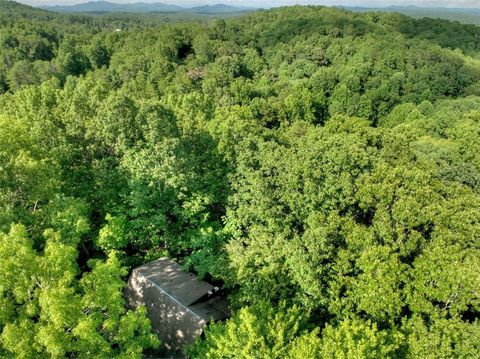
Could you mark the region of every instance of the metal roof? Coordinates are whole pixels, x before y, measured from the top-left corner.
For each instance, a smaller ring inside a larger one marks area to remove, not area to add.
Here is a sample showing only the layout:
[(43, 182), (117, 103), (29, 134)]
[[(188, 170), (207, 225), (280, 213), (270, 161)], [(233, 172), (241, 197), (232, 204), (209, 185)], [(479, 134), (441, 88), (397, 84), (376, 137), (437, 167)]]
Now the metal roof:
[(226, 299), (218, 296), (214, 286), (197, 278), (194, 274), (184, 271), (180, 265), (168, 258), (162, 258), (134, 269), (129, 279), (125, 293), (127, 301), (131, 308), (135, 308), (141, 305), (145, 306), (154, 330), (159, 336), (166, 350), (181, 351), (184, 345), (192, 342), (202, 333), (204, 325), (209, 322), (225, 319), (229, 316), (228, 305)]
[(160, 287), (172, 297), (185, 306), (190, 306), (209, 294), (215, 288), (210, 284), (200, 280), (194, 274), (184, 271), (182, 267), (171, 259), (164, 257), (144, 265), (135, 269), (135, 271), (153, 284)]

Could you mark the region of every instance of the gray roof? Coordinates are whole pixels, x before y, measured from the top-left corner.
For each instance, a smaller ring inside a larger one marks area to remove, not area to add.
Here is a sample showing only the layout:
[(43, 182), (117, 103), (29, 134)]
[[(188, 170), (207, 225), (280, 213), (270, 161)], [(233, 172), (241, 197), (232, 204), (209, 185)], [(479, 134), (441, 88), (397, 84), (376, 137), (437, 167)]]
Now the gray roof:
[(184, 271), (182, 267), (171, 259), (164, 257), (144, 265), (135, 269), (136, 272), (155, 285), (159, 287), (184, 306), (189, 306), (199, 301), (215, 288), (212, 285), (204, 281), (199, 280), (194, 274)]
[(153, 328), (159, 336), (167, 350), (181, 350), (185, 344), (191, 343), (202, 333), (204, 325), (210, 321), (222, 320), (228, 317), (229, 313), (227, 301), (215, 293), (215, 287), (208, 283), (199, 279), (194, 274), (184, 271), (180, 265), (168, 258), (162, 258), (146, 264), (134, 269), (129, 279), (125, 293), (127, 301), (131, 308), (135, 308), (141, 305), (145, 306)]

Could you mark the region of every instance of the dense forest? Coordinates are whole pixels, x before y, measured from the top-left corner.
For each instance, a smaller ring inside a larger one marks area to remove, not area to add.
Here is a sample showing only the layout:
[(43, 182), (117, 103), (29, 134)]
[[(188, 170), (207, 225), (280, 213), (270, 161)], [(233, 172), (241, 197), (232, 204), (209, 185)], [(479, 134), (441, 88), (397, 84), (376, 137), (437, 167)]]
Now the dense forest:
[(369, 11), (392, 12), (396, 12), (416, 18), (426, 18), (424, 17), (456, 21), (466, 24), (475, 24), (480, 25), (480, 8), (468, 8), (436, 7), (402, 6), (391, 6), (387, 7), (345, 7), (349, 10), (363, 12)]
[(228, 19), (172, 19), (156, 16), (124, 15), (90, 16), (56, 14), (0, 0), (0, 358), (140, 358), (160, 347), (144, 310), (127, 310), (122, 293), (130, 268), (167, 255), (192, 271), (226, 289), (233, 314), (229, 321), (208, 326), (204, 337), (186, 350), (191, 358), (479, 358), (480, 349), (480, 27), (441, 20), (415, 19), (394, 13), (358, 13), (323, 7), (290, 7), (256, 12)]

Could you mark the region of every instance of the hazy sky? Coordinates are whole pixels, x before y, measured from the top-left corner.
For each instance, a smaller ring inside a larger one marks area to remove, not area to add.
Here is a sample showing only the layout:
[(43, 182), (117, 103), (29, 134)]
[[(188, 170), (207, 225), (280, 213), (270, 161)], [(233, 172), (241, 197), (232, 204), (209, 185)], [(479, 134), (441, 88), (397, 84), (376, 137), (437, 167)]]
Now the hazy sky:
[[(412, 5), (428, 7), (473, 7), (480, 8), (480, 0), (309, 0), (256, 0), (166, 0), (107, 0), (107, 1), (119, 3), (144, 2), (159, 2), (182, 5), (212, 4), (221, 3), (242, 6), (268, 7), (284, 5), (301, 4), (335, 5), (360, 6), (377, 6), (400, 5)], [(19, 2), (31, 5), (60, 4), (74, 4), (87, 2), (91, 0), (20, 0)]]

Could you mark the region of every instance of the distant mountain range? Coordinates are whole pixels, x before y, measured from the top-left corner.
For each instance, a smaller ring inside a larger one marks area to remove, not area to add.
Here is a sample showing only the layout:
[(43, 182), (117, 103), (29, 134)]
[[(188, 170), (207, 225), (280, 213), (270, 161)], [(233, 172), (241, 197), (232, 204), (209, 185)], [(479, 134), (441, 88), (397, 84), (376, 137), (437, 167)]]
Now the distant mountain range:
[(40, 6), (40, 8), (51, 11), (69, 13), (108, 13), (117, 12), (140, 13), (167, 12), (185, 13), (206, 14), (221, 14), (245, 12), (255, 10), (251, 8), (235, 7), (223, 4), (188, 7), (184, 7), (172, 4), (160, 3), (145, 3), (141, 2), (135, 3), (124, 3), (120, 4), (104, 1), (93, 1), (91, 2), (73, 5), (48, 5)]
[(480, 8), (441, 8), (408, 6), (398, 6), (380, 7), (376, 8), (372, 7), (352, 7), (344, 6), (345, 9), (357, 12), (377, 11), (382, 12), (397, 12), (409, 16), (417, 18), (429, 17), (434, 18), (439, 18), (473, 24), (480, 24)]
[(398, 12), (403, 13), (403, 12), (424, 13), (434, 13), (439, 12), (452, 13), (471, 14), (475, 14), (480, 16), (480, 8), (453, 8), (437, 7), (439, 8), (431, 7), (405, 6), (399, 6), (377, 7), (353, 7), (345, 6), (344, 8), (354, 11), (363, 11), (361, 12), (370, 11)]
[[(239, 14), (245, 12), (256, 10), (255, 8), (237, 7), (223, 4), (196, 6), (188, 7), (165, 3), (146, 3), (142, 2), (134, 3), (124, 3), (120, 4), (106, 1), (92, 1), (87, 3), (72, 5), (39, 6), (42, 9), (62, 13), (88, 13), (93, 14), (116, 13), (169, 13), (213, 15), (218, 14)], [(462, 23), (476, 24), (480, 25), (480, 8), (432, 8), (412, 6), (367, 7), (362, 7), (340, 6), (342, 8), (357, 12), (375, 11), (384, 12), (396, 12), (416, 18), (430, 17), (458, 21)]]

